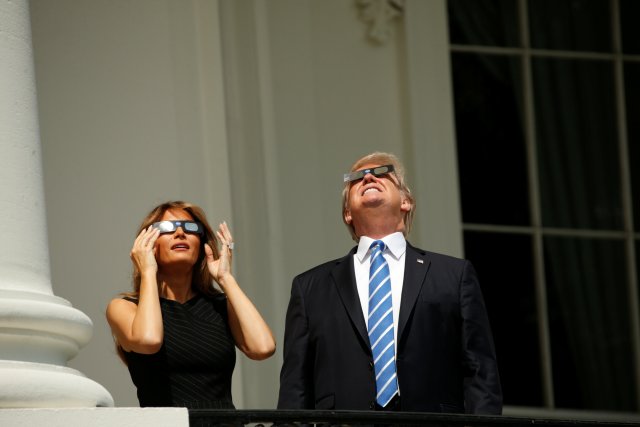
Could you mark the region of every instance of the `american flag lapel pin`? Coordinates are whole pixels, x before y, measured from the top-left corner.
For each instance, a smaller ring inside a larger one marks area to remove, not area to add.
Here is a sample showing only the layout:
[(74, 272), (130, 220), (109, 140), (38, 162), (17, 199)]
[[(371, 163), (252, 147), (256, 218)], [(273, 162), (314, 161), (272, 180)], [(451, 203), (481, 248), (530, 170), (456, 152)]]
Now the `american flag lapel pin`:
[(424, 264), (424, 261), (421, 259), (417, 259), (417, 262), (421, 264)]

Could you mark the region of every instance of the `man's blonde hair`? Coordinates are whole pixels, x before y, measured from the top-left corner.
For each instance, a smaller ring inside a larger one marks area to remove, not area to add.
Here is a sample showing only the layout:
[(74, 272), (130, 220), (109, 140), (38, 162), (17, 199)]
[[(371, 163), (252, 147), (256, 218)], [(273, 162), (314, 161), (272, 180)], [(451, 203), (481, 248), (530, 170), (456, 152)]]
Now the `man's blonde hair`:
[[(356, 171), (366, 164), (393, 165), (394, 169), (393, 173), (397, 179), (397, 184), (404, 197), (411, 203), (411, 209), (404, 214), (404, 223), (405, 227), (403, 233), (405, 237), (409, 234), (411, 227), (416, 206), (415, 201), (410, 189), (405, 181), (405, 175), (404, 168), (400, 160), (394, 154), (382, 152), (374, 152), (357, 160), (351, 167), (350, 172)], [(357, 242), (360, 237), (356, 235), (354, 225), (346, 222), (345, 218), (345, 214), (349, 206), (349, 191), (351, 186), (351, 182), (345, 182), (342, 194), (342, 218), (348, 228), (353, 240)]]

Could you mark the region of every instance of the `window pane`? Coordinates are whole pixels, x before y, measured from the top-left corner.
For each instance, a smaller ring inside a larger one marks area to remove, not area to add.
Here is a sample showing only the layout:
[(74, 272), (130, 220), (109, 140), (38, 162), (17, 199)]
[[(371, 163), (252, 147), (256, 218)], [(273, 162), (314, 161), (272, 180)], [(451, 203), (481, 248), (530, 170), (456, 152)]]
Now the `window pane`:
[(552, 227), (604, 229), (622, 229), (622, 216), (615, 97), (612, 63), (602, 61), (544, 59), (533, 60), (533, 75), (535, 98), (536, 132), (543, 226)]
[(625, 82), (625, 88), (627, 127), (628, 148), (632, 185), (632, 198), (634, 218), (634, 227), (636, 231), (640, 230), (640, 122), (637, 117), (640, 117), (640, 63), (626, 63), (624, 76)]
[(452, 56), (456, 130), (460, 176), (462, 214), (463, 222), (514, 225), (529, 225), (527, 174), (521, 107), (522, 103), (518, 94), (521, 88), (520, 65), (518, 60), (510, 57), (481, 55), (455, 52)]
[[(473, 232), (466, 231), (464, 235), (466, 257), (472, 262), (478, 274), (493, 331), (505, 405), (543, 406), (541, 379), (541, 369), (532, 261), (531, 236)], [(504, 251), (499, 248), (509, 248)]]
[(635, 410), (636, 393), (634, 383), (633, 347), (631, 343), (630, 320), (625, 264), (624, 241), (554, 237), (547, 237), (544, 241), (549, 321), (550, 325), (554, 390), (557, 408), (631, 411)]
[(623, 52), (627, 54), (640, 54), (640, 28), (638, 25), (638, 17), (640, 17), (640, 2), (637, 0), (619, 0)]
[(547, 0), (528, 1), (530, 22), (531, 44), (533, 48), (581, 51), (612, 52), (611, 23), (611, 12), (609, 0), (573, 0), (569, 1)]
[(516, 0), (448, 0), (450, 40), (452, 44), (465, 44), (509, 47), (519, 45), (518, 28), (518, 17)]

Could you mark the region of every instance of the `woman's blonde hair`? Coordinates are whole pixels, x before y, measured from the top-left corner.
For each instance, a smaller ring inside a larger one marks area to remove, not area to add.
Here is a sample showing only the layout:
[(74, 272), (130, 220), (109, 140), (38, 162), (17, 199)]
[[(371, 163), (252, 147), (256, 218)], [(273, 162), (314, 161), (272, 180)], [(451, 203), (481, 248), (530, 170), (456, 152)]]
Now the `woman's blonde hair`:
[[(194, 273), (192, 277), (192, 289), (209, 296), (220, 292), (213, 287), (213, 278), (208, 269), (204, 248), (204, 244), (208, 243), (213, 252), (214, 259), (219, 259), (218, 244), (218, 240), (207, 220), (204, 211), (198, 206), (191, 203), (180, 201), (168, 201), (157, 206), (150, 211), (148, 215), (144, 218), (137, 231), (136, 236), (144, 229), (148, 228), (152, 223), (160, 221), (165, 212), (169, 210), (182, 210), (190, 214), (194, 220), (202, 224), (204, 231), (204, 235), (200, 237), (200, 246), (199, 255), (194, 268)], [(141, 273), (134, 263), (132, 280), (133, 282), (133, 292), (123, 293), (126, 297), (139, 298), (141, 279)]]
[[(400, 160), (394, 154), (382, 152), (374, 152), (357, 160), (351, 167), (350, 172), (356, 171), (366, 164), (393, 165), (394, 169), (393, 173), (396, 177), (398, 182), (398, 186), (403, 195), (411, 204), (411, 209), (404, 214), (404, 223), (405, 227), (403, 231), (405, 238), (410, 232), (415, 210), (416, 209), (415, 200), (407, 183), (406, 185), (404, 168)], [(358, 242), (359, 236), (356, 235), (353, 223), (346, 223), (345, 214), (349, 207), (349, 191), (351, 186), (351, 182), (345, 182), (342, 194), (342, 218), (350, 233), (354, 241)]]

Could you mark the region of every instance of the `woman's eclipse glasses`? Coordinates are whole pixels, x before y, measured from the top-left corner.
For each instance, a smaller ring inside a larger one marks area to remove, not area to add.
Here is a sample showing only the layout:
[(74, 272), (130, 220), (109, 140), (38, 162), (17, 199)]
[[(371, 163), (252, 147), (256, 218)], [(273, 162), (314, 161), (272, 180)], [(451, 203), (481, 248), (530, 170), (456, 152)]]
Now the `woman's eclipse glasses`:
[(152, 223), (153, 228), (160, 230), (160, 234), (171, 233), (175, 232), (179, 226), (181, 227), (185, 233), (204, 235), (204, 231), (203, 227), (199, 222), (186, 220), (167, 220), (163, 221)]
[(394, 171), (394, 165), (385, 165), (373, 168), (369, 168), (356, 171), (344, 174), (344, 183), (353, 182), (362, 179), (366, 174), (371, 174), (377, 177), (387, 174)]

